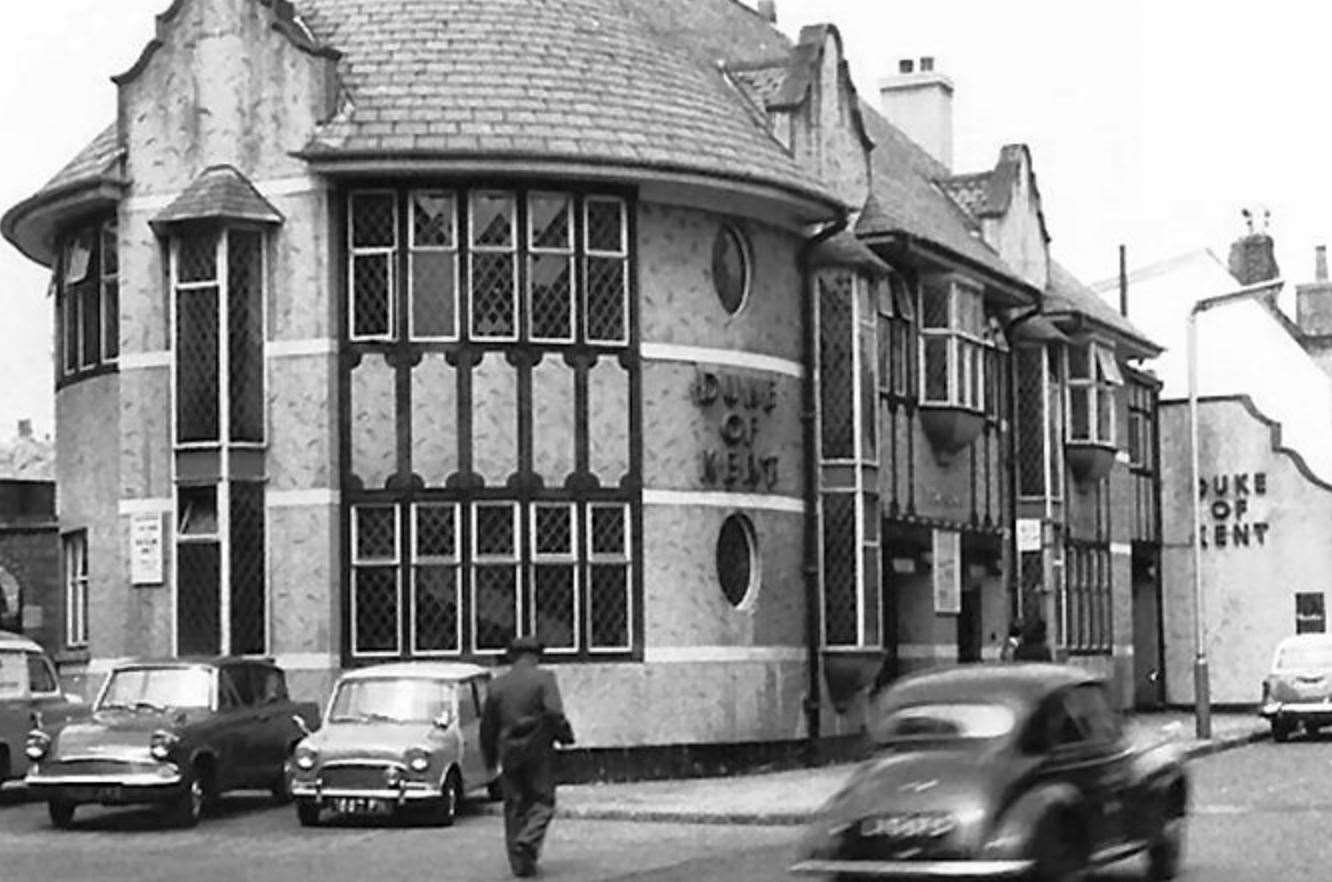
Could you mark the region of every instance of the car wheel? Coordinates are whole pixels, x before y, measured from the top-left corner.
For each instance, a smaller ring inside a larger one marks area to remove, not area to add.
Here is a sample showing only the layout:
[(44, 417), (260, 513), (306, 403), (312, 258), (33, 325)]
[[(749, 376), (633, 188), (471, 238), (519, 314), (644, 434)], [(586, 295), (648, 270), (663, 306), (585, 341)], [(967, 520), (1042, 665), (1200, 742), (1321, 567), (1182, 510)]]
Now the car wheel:
[(166, 821), (173, 827), (189, 828), (197, 825), (204, 812), (205, 804), (208, 800), (208, 790), (204, 771), (196, 767), (190, 769), (184, 778), (180, 792), (166, 805)]
[(48, 805), (48, 812), (52, 825), (60, 829), (68, 829), (72, 824), (77, 804), (66, 800), (49, 800)]
[(308, 827), (318, 826), (320, 821), (320, 807), (314, 800), (306, 798), (302, 798), (295, 801), (298, 820), (301, 826)]
[(1271, 726), (1272, 736), (1274, 741), (1281, 743), (1288, 741), (1293, 729), (1293, 725), (1290, 721), (1278, 719), (1273, 719)]
[(1147, 879), (1151, 882), (1165, 882), (1177, 877), (1183, 858), (1185, 830), (1185, 818), (1176, 816), (1165, 819), (1157, 836), (1148, 848), (1148, 866)]
[(456, 769), (449, 771), (442, 789), (441, 797), (432, 815), (433, 822), (438, 826), (451, 826), (456, 820), (463, 798), (463, 788), (461, 779)]
[(1083, 882), (1087, 876), (1087, 852), (1079, 829), (1068, 817), (1061, 815), (1049, 815), (1039, 824), (1034, 842), (1035, 882)]
[(291, 778), (284, 766), (279, 776), (270, 787), (270, 791), (275, 802), (280, 805), (284, 805), (292, 801), (291, 782)]

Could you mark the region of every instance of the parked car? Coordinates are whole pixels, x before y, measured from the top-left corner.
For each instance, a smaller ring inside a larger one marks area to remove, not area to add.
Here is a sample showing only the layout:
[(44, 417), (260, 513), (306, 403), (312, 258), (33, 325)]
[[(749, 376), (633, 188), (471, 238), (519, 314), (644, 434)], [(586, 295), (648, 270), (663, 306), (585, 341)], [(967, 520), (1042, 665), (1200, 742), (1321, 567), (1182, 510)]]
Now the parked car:
[(497, 770), (485, 766), (479, 742), (479, 718), (491, 672), (479, 666), (458, 663), (408, 662), (377, 665), (344, 673), (332, 691), (321, 729), (302, 740), (293, 753), (291, 791), (301, 825), (318, 825), (324, 813), (386, 817), (415, 811), (441, 825), (452, 825), (464, 796), (478, 790), (497, 796)]
[(1080, 880), (1088, 869), (1146, 851), (1151, 879), (1173, 879), (1181, 862), (1189, 782), (1176, 750), (1167, 746), (1139, 749), (1128, 741), (1103, 683), (1076, 668), (1047, 663), (965, 667), (907, 677), (878, 698), (869, 727), (877, 751), (824, 806), (803, 837), (794, 873), (847, 878), (932, 879), (946, 878)]
[(1300, 724), (1310, 734), (1315, 734), (1321, 726), (1332, 724), (1332, 635), (1308, 633), (1287, 637), (1280, 642), (1274, 654), (1271, 669), (1263, 683), (1259, 714), (1269, 720), (1274, 741), (1285, 742)]
[(227, 657), (137, 661), (115, 666), (101, 689), (88, 721), (69, 724), (57, 733), (40, 726), (29, 734), (26, 751), (34, 766), (25, 779), (31, 791), (47, 801), (51, 822), (59, 828), (70, 826), (78, 805), (89, 803), (108, 805), (156, 803), (164, 807), (166, 819), (177, 826), (193, 826), (224, 791), (240, 788), (266, 788), (283, 801), (289, 796), (286, 761), (303, 732), (294, 720), (299, 717), (307, 726), (318, 726), (318, 705), (289, 699), (284, 672), (268, 659)]
[(40, 719), (44, 725), (56, 730), (69, 720), (87, 717), (89, 710), (81, 697), (63, 693), (52, 661), (38, 644), (21, 635), (0, 630), (0, 782), (22, 778), (30, 767), (24, 752), (27, 732), (32, 728), (34, 719)]

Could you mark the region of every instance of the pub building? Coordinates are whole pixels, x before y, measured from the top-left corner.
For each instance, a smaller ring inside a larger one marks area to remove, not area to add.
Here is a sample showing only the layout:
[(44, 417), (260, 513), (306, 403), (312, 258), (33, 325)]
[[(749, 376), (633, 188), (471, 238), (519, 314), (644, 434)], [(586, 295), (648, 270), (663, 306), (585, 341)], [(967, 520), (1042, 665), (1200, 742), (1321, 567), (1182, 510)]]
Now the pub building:
[[(217, 652), (271, 655), (289, 670), (295, 693), (323, 695), (339, 670), (386, 660), (455, 658), (496, 664), (515, 633), (544, 641), (587, 755), (604, 748), (784, 744), (859, 731), (870, 685), (927, 665), (990, 658), (1014, 614), (1044, 615), (1059, 653), (1117, 672), (1131, 655), (1129, 543), (1155, 541), (1154, 521), (1135, 521), (1137, 479), (1152, 472), (1124, 452), (1155, 414), (1152, 381), (1128, 366), (1155, 348), (1052, 262), (1029, 151), (1006, 146), (994, 170), (959, 177), (950, 170), (952, 84), (921, 58), (884, 83), (877, 110), (855, 92), (835, 26), (806, 26), (793, 42), (776, 29), (772, 2), (753, 9), (733, 0), (590, 0), (585, 4), (176, 0), (137, 61), (119, 76), (115, 121), (50, 181), (4, 215), (0, 231), (25, 254), (52, 269), (60, 529), (65, 545), (86, 548), (87, 616), (59, 649), (65, 676), (95, 678), (129, 655)], [(1035, 546), (1017, 551), (1017, 518), (1040, 521)]]

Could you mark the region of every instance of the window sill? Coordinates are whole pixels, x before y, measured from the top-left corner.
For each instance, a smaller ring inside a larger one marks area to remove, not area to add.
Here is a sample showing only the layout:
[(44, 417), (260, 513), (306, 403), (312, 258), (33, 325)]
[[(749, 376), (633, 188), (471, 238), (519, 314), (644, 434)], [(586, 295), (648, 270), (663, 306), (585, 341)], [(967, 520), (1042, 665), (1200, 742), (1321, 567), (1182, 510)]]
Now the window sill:
[(1070, 468), (1077, 479), (1086, 482), (1100, 481), (1109, 475), (1116, 461), (1117, 447), (1111, 443), (1091, 441), (1078, 441), (1070, 440), (1065, 442), (1065, 456)]
[(987, 419), (982, 411), (957, 405), (922, 402), (918, 407), (924, 431), (931, 444), (941, 459), (948, 459), (974, 442), (984, 428)]
[(55, 385), (56, 392), (64, 388), (95, 377), (118, 373), (118, 362), (112, 361), (81, 369), (72, 373), (64, 374), (57, 378)]
[(828, 689), (828, 697), (834, 708), (839, 713), (845, 710), (855, 695), (873, 683), (884, 659), (884, 650), (876, 647), (860, 648), (823, 648), (822, 653), (824, 679)]

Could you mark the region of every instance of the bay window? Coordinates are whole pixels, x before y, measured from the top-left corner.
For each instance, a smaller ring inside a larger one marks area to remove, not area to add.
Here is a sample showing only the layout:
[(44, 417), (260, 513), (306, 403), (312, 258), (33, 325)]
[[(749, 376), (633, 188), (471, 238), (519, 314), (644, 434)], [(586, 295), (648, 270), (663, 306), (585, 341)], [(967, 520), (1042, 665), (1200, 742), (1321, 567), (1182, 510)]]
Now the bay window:
[(985, 407), (987, 352), (990, 344), (987, 338), (982, 289), (968, 280), (954, 275), (926, 277), (920, 291), (920, 395), (922, 404), (982, 411)]
[(83, 225), (71, 231), (63, 238), (51, 288), (55, 298), (58, 377), (63, 382), (115, 364), (118, 357), (119, 333), (119, 304), (117, 228), (114, 220)]
[(1089, 341), (1083, 344), (1071, 346), (1068, 351), (1068, 440), (1073, 443), (1087, 443), (1114, 447), (1117, 438), (1116, 389), (1124, 384), (1112, 347), (1096, 341)]

